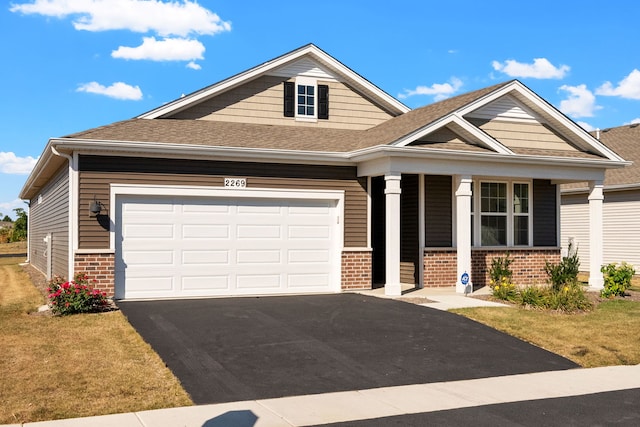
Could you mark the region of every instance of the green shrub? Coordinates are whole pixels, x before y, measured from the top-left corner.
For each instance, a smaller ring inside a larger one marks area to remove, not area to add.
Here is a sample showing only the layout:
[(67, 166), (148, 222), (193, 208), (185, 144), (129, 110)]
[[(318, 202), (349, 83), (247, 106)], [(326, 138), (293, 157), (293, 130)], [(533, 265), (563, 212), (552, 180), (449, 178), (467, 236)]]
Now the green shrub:
[(536, 307), (541, 308), (545, 307), (545, 294), (549, 292), (548, 289), (550, 288), (544, 288), (537, 286), (529, 286), (519, 289), (517, 301), (523, 306), (530, 307)]
[(73, 281), (67, 282), (58, 277), (54, 278), (49, 285), (49, 294), (50, 306), (53, 313), (63, 315), (103, 311), (108, 306), (108, 302), (106, 298), (106, 293), (100, 291), (96, 289), (91, 289), (88, 284), (88, 276), (82, 273), (78, 273), (75, 277)]
[(502, 283), (492, 285), (492, 292), (494, 297), (502, 300), (509, 301), (515, 301), (517, 296), (517, 291), (515, 285), (505, 279)]
[(592, 309), (593, 305), (587, 297), (581, 285), (576, 282), (567, 284), (558, 290), (550, 289), (544, 299), (544, 303), (545, 307), (552, 310), (556, 310), (566, 312), (586, 311)]
[(577, 248), (575, 251), (572, 243), (569, 243), (568, 250), (568, 255), (562, 258), (560, 264), (555, 264), (545, 261), (545, 272), (548, 276), (548, 280), (555, 292), (558, 292), (563, 289), (565, 285), (577, 283), (580, 262), (577, 253)]
[(489, 270), (490, 282), (492, 285), (497, 284), (502, 284), (505, 280), (510, 283), (512, 278), (513, 273), (510, 267), (513, 261), (513, 260), (509, 258), (509, 254), (508, 251), (504, 257), (498, 257), (492, 259), (491, 266)]
[(604, 275), (604, 288), (601, 292), (602, 297), (611, 298), (615, 296), (624, 296), (626, 291), (631, 286), (631, 281), (635, 273), (634, 267), (624, 261), (619, 265), (612, 263), (601, 267), (601, 271)]

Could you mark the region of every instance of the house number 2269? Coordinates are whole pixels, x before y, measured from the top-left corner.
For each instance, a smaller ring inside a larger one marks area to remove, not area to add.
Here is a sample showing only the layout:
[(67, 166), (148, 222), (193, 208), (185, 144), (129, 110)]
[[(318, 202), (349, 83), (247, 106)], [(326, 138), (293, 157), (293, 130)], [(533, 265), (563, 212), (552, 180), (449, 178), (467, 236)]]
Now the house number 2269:
[(246, 178), (225, 178), (224, 181), (224, 187), (241, 188), (245, 188), (246, 186)]

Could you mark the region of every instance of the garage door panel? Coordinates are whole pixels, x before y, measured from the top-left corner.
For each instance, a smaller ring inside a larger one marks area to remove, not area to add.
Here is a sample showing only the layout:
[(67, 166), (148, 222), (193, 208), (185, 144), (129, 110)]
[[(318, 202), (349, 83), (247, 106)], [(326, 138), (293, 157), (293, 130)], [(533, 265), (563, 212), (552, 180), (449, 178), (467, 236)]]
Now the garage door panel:
[(280, 239), (282, 235), (281, 230), (282, 227), (279, 225), (239, 225), (237, 228), (237, 232), (236, 237), (239, 239)]
[(254, 289), (265, 290), (269, 289), (276, 290), (282, 288), (282, 279), (281, 274), (238, 274), (236, 278), (237, 282), (237, 289)]
[(229, 239), (231, 233), (228, 225), (205, 225), (200, 224), (196, 225), (182, 225), (182, 237), (186, 239)]
[(269, 250), (238, 250), (236, 253), (236, 261), (238, 265), (247, 264), (268, 264), (281, 263), (281, 251), (277, 249), (273, 249)]
[(174, 252), (169, 250), (158, 250), (154, 251), (142, 250), (128, 250), (124, 257), (124, 262), (128, 268), (173, 264), (174, 262)]
[(229, 265), (229, 254), (227, 250), (218, 250), (214, 251), (200, 250), (182, 250), (182, 261), (183, 265)]
[(182, 277), (182, 291), (204, 291), (203, 295), (211, 294), (208, 291), (212, 290), (223, 291), (230, 289), (229, 282), (229, 277), (225, 275), (202, 275), (198, 276), (190, 276)]
[(335, 242), (338, 225), (335, 201), (313, 200), (248, 199), (148, 196), (120, 196), (117, 200), (120, 222), (116, 226), (116, 252), (124, 254), (116, 260), (116, 294), (125, 298), (155, 298), (189, 296), (270, 294), (298, 292), (326, 292), (339, 290), (339, 269), (333, 264), (341, 259)]
[(173, 224), (134, 224), (136, 223), (125, 226), (123, 237), (129, 239), (141, 238), (146, 240), (163, 239), (172, 239), (175, 237), (174, 226)]

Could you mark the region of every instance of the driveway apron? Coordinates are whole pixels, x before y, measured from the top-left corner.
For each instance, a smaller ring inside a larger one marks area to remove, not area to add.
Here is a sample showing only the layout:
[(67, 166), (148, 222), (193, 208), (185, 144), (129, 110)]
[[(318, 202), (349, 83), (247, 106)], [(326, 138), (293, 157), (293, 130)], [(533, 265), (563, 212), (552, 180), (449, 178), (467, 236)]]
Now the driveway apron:
[(355, 294), (333, 294), (329, 295), (142, 301), (122, 301), (117, 304), (133, 326), (160, 356), (181, 382), (196, 404), (219, 403), (423, 383), (449, 381), (574, 368), (579, 366), (567, 359), (455, 314), (403, 302)]

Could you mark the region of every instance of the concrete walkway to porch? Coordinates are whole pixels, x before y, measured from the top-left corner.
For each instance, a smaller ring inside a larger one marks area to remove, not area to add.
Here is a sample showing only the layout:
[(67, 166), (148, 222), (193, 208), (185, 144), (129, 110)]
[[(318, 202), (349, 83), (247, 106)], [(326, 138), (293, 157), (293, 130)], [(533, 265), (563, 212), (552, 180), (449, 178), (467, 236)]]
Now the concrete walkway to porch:
[[(361, 294), (410, 302), (429, 307), (445, 311), (451, 309), (460, 308), (483, 307), (511, 307), (508, 305), (473, 297), (480, 295), (487, 295), (491, 294), (491, 290), (487, 287), (483, 287), (468, 295), (462, 294), (456, 292), (455, 286), (449, 287), (428, 288), (416, 289), (411, 285), (402, 285), (403, 290), (401, 296), (385, 296), (384, 287), (371, 290), (357, 291)], [(424, 302), (419, 301), (423, 298)]]

